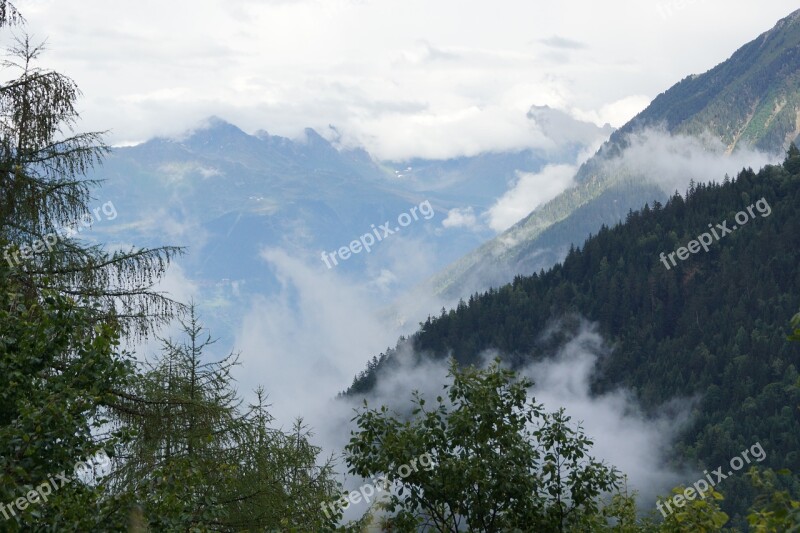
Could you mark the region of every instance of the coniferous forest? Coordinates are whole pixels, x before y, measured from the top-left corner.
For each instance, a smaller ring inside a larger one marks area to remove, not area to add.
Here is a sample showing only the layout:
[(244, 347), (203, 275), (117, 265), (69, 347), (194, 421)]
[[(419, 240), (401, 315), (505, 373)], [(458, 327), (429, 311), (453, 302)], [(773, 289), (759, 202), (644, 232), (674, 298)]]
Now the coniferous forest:
[[(793, 147), (783, 166), (768, 166), (757, 173), (749, 169), (719, 183), (693, 185), (681, 195), (677, 191), (665, 205), (657, 204), (629, 214), (625, 222), (613, 228), (603, 228), (580, 248), (571, 250), (563, 264), (461, 302), (457, 308), (428, 319), (417, 334), (401, 343), (410, 343), (415, 352), (434, 358), (453, 357), (463, 364), (478, 363), (484, 350), (497, 349), (513, 367), (544, 358), (558, 348), (560, 335), (542, 337), (554, 320), (566, 317), (565, 339), (578, 325), (577, 316), (595, 322), (612, 348), (599, 362), (592, 386), (596, 394), (622, 386), (632, 390), (645, 409), (654, 416), (672, 398), (698, 398), (691, 424), (683, 430), (678, 454), (700, 465), (724, 464), (738, 449), (758, 440), (772, 451), (766, 462), (776, 468), (800, 469), (800, 391), (797, 387), (800, 347), (786, 342), (791, 319), (800, 307), (800, 210), (800, 153)], [(773, 211), (765, 218), (759, 215), (737, 230), (667, 270), (658, 255), (676, 250), (724, 219), (731, 229), (736, 213), (764, 197)], [(352, 394), (367, 392), (381, 372), (391, 372), (401, 347), (382, 353), (347, 391)], [(732, 514), (743, 512), (754, 495), (745, 479), (733, 478), (727, 482), (724, 509)], [(796, 477), (790, 484), (797, 490)]]

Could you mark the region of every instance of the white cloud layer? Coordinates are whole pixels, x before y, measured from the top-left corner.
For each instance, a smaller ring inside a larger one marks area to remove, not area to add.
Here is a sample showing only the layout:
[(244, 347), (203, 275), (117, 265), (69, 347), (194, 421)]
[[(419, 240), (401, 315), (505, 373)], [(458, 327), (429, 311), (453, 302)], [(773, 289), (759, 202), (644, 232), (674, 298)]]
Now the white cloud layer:
[(757, 170), (768, 164), (775, 164), (782, 160), (783, 156), (779, 154), (768, 154), (747, 148), (738, 149), (730, 154), (726, 154), (726, 148), (721, 141), (708, 134), (696, 137), (680, 134), (672, 135), (659, 128), (651, 128), (629, 136), (630, 143), (621, 156), (605, 162), (605, 173), (615, 176), (634, 175), (645, 176), (660, 185), (664, 191), (670, 194), (677, 190), (683, 195), (691, 180), (697, 183), (722, 182), (726, 174), (733, 178), (744, 168), (752, 168)]
[[(593, 325), (583, 324), (577, 334), (549, 359), (523, 367), (519, 373), (535, 381), (528, 396), (544, 404), (545, 411), (552, 412), (564, 406), (573, 423), (582, 425), (585, 434), (593, 440), (591, 455), (612, 465), (628, 476), (628, 488), (639, 491), (638, 502), (645, 510), (654, 505), (656, 494), (667, 493), (672, 486), (698, 477), (684, 469), (674, 470), (666, 466), (665, 456), (679, 431), (687, 421), (693, 400), (676, 401), (665, 406), (664, 413), (655, 417), (645, 416), (628, 390), (620, 389), (597, 397), (590, 394), (590, 380), (598, 358), (607, 356), (608, 349)], [(411, 363), (416, 359), (412, 353), (404, 351), (399, 354), (397, 369), (379, 380), (377, 387), (368, 397), (369, 405), (374, 408), (384, 404), (397, 413), (410, 413), (411, 391), (418, 390), (429, 402), (442, 393), (442, 385), (448, 381), (446, 361), (435, 361), (425, 358), (418, 364)], [(351, 398), (332, 401), (319, 389), (302, 388), (302, 393), (292, 397), (305, 404), (311, 397), (320, 408), (310, 421), (327, 451), (340, 450), (348, 440), (354, 409), (362, 408), (361, 399)], [(367, 509), (362, 503), (348, 510), (346, 519), (356, 518)], [(362, 480), (344, 476), (347, 489), (355, 489)], [(338, 354), (328, 350), (328, 357), (344, 361), (350, 352)], [(485, 353), (485, 365), (494, 354)], [(288, 363), (275, 362), (280, 368)], [(342, 464), (339, 471), (346, 470)]]
[[(346, 136), (382, 158), (445, 157), (537, 145), (541, 140), (523, 117), (533, 103), (568, 110), (572, 115), (618, 126), (640, 110), (647, 101), (688, 74), (706, 71), (796, 8), (795, 0), (770, 0), (734, 8), (722, 0), (682, 3), (682, 9), (664, 10), (665, 0), (652, 3), (611, 0), (602, 4), (586, 0), (568, 4), (509, 0), (500, 6), (482, 2), (405, 0), (170, 0), (73, 1), (20, 0), (16, 3), (28, 19), (27, 31), (50, 42), (43, 63), (74, 77), (86, 95), (81, 104), (87, 130), (112, 130), (109, 142), (118, 144), (182, 132), (210, 114), (221, 116), (251, 132), (261, 129), (294, 138), (307, 126), (323, 131), (332, 123)], [(719, 24), (719, 13), (725, 13), (725, 24)]]
[(508, 191), (488, 210), (487, 215), (489, 225), (495, 232), (502, 232), (526, 216), (538, 206), (554, 198), (574, 183), (573, 179), (577, 171), (577, 167), (572, 165), (552, 164), (545, 167), (541, 172), (535, 173), (517, 172), (518, 179), (514, 187)]

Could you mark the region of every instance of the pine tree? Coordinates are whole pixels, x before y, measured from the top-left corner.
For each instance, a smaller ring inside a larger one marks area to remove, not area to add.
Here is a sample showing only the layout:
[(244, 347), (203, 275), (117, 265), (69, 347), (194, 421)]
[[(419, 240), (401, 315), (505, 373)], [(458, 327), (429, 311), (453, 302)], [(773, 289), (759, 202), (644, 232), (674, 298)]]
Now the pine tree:
[(2, 62), (4, 70), (18, 73), (16, 78), (0, 87), (0, 248), (29, 299), (36, 299), (43, 291), (50, 290), (72, 297), (99, 321), (116, 322), (125, 334), (146, 335), (159, 323), (166, 322), (181, 305), (152, 290), (153, 284), (163, 275), (170, 260), (182, 250), (174, 247), (107, 252), (98, 246), (89, 246), (75, 239), (67, 228), (88, 216), (92, 190), (99, 183), (85, 179), (87, 172), (102, 161), (109, 148), (103, 141), (103, 132), (75, 133), (79, 116), (75, 107), (80, 91), (73, 80), (57, 72), (37, 67), (37, 61), (43, 50), (42, 45), (33, 45), (27, 36), (18, 38), (10, 51), (12, 59)]
[(182, 343), (162, 338), (162, 354), (153, 361), (146, 363), (147, 369), (128, 391), (119, 393), (122, 399), (115, 407), (120, 414), (120, 424), (137, 428), (136, 437), (128, 444), (121, 447), (119, 464), (114, 466), (113, 493), (130, 499), (143, 507), (144, 515), (155, 530), (168, 530), (218, 522), (225, 518), (225, 508), (216, 496), (230, 491), (236, 466), (235, 434), (239, 427), (238, 401), (231, 386), (231, 371), (236, 362), (235, 354), (231, 354), (219, 361), (202, 362), (203, 351), (214, 343), (204, 332), (191, 305), (187, 318), (180, 321), (186, 338)]
[(790, 174), (794, 175), (800, 173), (800, 150), (793, 141), (787, 151), (787, 156), (784, 162), (783, 166)]
[(127, 504), (141, 507), (141, 517), (154, 531), (214, 528), (225, 531), (255, 530), (291, 526), (303, 531), (331, 529), (336, 517), (326, 518), (321, 514), (320, 505), (338, 497), (338, 484), (334, 481), (331, 461), (319, 466), (315, 463), (321, 449), (310, 444), (307, 430), (299, 420), (290, 434), (271, 427), (272, 418), (267, 411), (263, 390), (257, 391), (258, 403), (245, 410), (233, 387), (232, 370), (237, 363), (237, 355), (231, 354), (217, 361), (207, 362), (206, 350), (215, 343), (200, 325), (192, 303), (186, 319), (181, 321), (185, 339), (181, 342), (163, 338), (162, 355), (149, 364), (143, 378), (133, 383), (118, 411), (124, 413), (121, 423), (139, 429), (132, 442), (120, 448), (120, 462), (114, 469), (112, 492)]

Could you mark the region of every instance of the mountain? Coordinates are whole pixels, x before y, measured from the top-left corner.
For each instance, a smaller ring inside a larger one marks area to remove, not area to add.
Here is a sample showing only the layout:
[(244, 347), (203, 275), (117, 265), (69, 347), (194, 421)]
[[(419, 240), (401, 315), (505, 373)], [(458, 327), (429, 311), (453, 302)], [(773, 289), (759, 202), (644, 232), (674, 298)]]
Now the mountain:
[[(685, 198), (680, 195), (629, 214), (623, 224), (601, 230), (553, 268), (475, 296), (435, 318), (429, 318), (417, 333), (373, 361), (347, 392), (356, 396), (370, 392), (377, 382), (400, 371), (398, 365), (411, 353), (418, 359), (439, 360), (453, 355), (461, 364), (478, 364), (487, 350), (495, 351), (515, 368), (548, 359), (578, 334), (584, 319), (596, 324), (609, 349), (599, 355), (592, 376), (592, 393), (598, 395), (621, 389), (629, 391), (648, 416), (654, 417), (679, 405), (691, 406), (691, 416), (670, 448), (672, 460), (701, 469), (724, 464), (746, 446), (759, 441), (771, 454), (762, 466), (800, 470), (800, 417), (796, 408), (800, 403), (800, 346), (786, 341), (791, 318), (800, 308), (800, 154), (780, 166), (767, 166), (757, 174), (748, 170), (720, 184), (699, 184), (691, 188)], [(721, 489), (725, 496), (724, 508), (741, 523), (741, 514), (754, 497), (745, 476), (732, 476)], [(706, 240), (708, 251), (696, 244)], [(799, 488), (796, 476), (790, 483)]]
[(752, 147), (767, 151), (781, 150), (800, 135), (800, 70), (800, 9), (778, 22), (775, 27), (741, 48), (728, 60), (702, 75), (690, 75), (655, 99), (652, 104), (617, 133), (617, 139), (641, 127), (665, 123), (668, 131), (699, 136), (708, 130), (721, 141), (729, 152), (741, 147)]
[[(657, 200), (663, 202), (676, 185), (673, 181), (659, 183), (659, 174), (664, 170), (653, 165), (630, 165), (626, 158), (634, 144), (640, 148), (639, 152), (664, 150), (665, 138), (696, 140), (695, 152), (712, 151), (731, 155), (735, 161), (746, 161), (754, 166), (769, 161), (769, 156), (736, 159), (736, 155), (751, 149), (779, 155), (800, 133), (800, 10), (782, 20), (772, 29), (741, 48), (729, 59), (704, 74), (689, 76), (659, 96), (643, 111), (614, 133), (595, 155), (580, 167), (575, 177), (576, 185), (540, 207), (509, 229), (466, 255), (429, 280), (424, 287), (423, 292), (433, 291), (454, 299), (510, 281), (518, 274), (528, 274), (550, 266), (563, 257), (572, 244), (579, 244), (602, 224), (611, 225), (622, 219), (628, 211)], [(683, 188), (689, 180), (706, 181), (717, 177), (708, 171), (700, 175), (686, 176)], [(662, 137), (651, 135), (643, 151), (643, 140), (652, 130), (661, 133)], [(686, 149), (674, 142), (676, 153)]]
[[(534, 172), (549, 163), (575, 159), (577, 153), (607, 137), (612, 131), (576, 121), (575, 135), (563, 135), (548, 147), (476, 155), (446, 160), (378, 161), (364, 150), (340, 148), (310, 128), (297, 140), (258, 131), (253, 136), (214, 116), (195, 129), (177, 138), (157, 138), (136, 146), (115, 149), (94, 177), (106, 180), (101, 194), (115, 201), (120, 212), (120, 238), (141, 242), (153, 233), (147, 229), (160, 224), (163, 229), (176, 230), (175, 238), (189, 237), (193, 255), (205, 257), (190, 273), (198, 280), (244, 279), (257, 282), (266, 275), (258, 253), (263, 247), (278, 247), (322, 265), (319, 253), (340, 248), (387, 220), (392, 221), (415, 205), (428, 201), (439, 216), (425, 224), (413, 224), (403, 230), (404, 236), (428, 242), (436, 252), (431, 261), (432, 269), (419, 275), (430, 275), (490, 236), (474, 229), (441, 228), (441, 221), (451, 208), (481, 207), (506, 192), (509, 181), (517, 172)], [(368, 260), (343, 262), (338, 269), (356, 276), (389, 268), (377, 246)], [(551, 110), (550, 121), (559, 121), (559, 112)], [(422, 277), (403, 281), (403, 285), (420, 281)]]
[(442, 160), (433, 160), (417, 158), (398, 162), (385, 162), (389, 167), (393, 168), (396, 175), (407, 187), (419, 191), (434, 191), (438, 194), (461, 201), (462, 207), (489, 208), (493, 202), (507, 191), (509, 182), (513, 182), (520, 172), (531, 172), (540, 169), (547, 163), (574, 163), (578, 154), (607, 140), (615, 130), (608, 124), (601, 128), (592, 123), (576, 120), (563, 111), (544, 106), (533, 105), (526, 115), (530, 128), (540, 132), (548, 141), (549, 145), (544, 149), (529, 148), (517, 151), (497, 152), (488, 152), (468, 157), (459, 157)]
[[(132, 147), (115, 149), (96, 176), (107, 180), (100, 194), (114, 202), (121, 216), (114, 227), (118, 240), (150, 243), (153, 239), (188, 246), (189, 252), (183, 262), (189, 277), (202, 285), (230, 280), (248, 284), (248, 292), (268, 292), (280, 286), (259, 254), (266, 248), (279, 248), (324, 270), (320, 252), (337, 250), (382, 223), (429, 199), (433, 212), (444, 212), (453, 205), (401, 187), (392, 176), (363, 150), (338, 150), (313, 130), (307, 129), (301, 139), (288, 139), (261, 131), (252, 136), (224, 121), (213, 117), (200, 127), (177, 139), (160, 138)], [(377, 247), (366, 259), (343, 261), (336, 266), (338, 272), (354, 276), (364, 275), (367, 260), (380, 265), (385, 252)], [(403, 229), (404, 237), (437, 240), (434, 225), (423, 219)], [(457, 234), (442, 244), (443, 255), (456, 256), (462, 248), (476, 245), (480, 238), (463, 233), (466, 243)]]
[[(574, 161), (578, 153), (607, 138), (611, 130), (574, 122), (575, 135), (567, 134), (540, 147), (441, 160), (381, 162), (361, 148), (340, 147), (333, 127), (326, 138), (310, 128), (294, 140), (260, 131), (250, 134), (219, 118), (211, 117), (194, 129), (174, 138), (156, 138), (135, 146), (115, 148), (90, 178), (105, 180), (97, 194), (99, 202), (113, 202), (119, 215), (113, 224), (98, 224), (84, 235), (123, 245), (132, 242), (148, 245), (177, 244), (189, 248), (180, 262), (184, 275), (201, 289), (215, 308), (203, 308), (204, 315), (221, 331), (234, 331), (236, 316), (254, 294), (269, 296), (284, 290), (285, 283), (261, 255), (265, 249), (281, 250), (323, 276), (327, 272), (355, 285), (370, 287), (381, 306), (491, 237), (488, 228), (446, 227), (442, 224), (450, 210), (485, 207), (505, 192), (518, 172), (535, 172), (551, 162)], [(391, 244), (379, 243), (366, 252), (332, 264), (330, 255), (389, 221), (388, 230), (399, 229), (398, 218), (424, 205), (432, 210), (391, 235)], [(559, 125), (559, 111), (550, 110), (550, 120)], [(540, 127), (531, 117), (531, 129)]]

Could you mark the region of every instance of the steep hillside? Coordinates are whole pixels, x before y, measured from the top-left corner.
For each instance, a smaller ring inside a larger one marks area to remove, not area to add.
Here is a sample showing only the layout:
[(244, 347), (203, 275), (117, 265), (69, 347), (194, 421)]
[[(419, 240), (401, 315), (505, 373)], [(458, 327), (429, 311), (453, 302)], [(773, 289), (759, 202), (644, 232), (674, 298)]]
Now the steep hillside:
[[(598, 219), (584, 219), (578, 208), (591, 203), (601, 222), (613, 225), (630, 209), (636, 209), (653, 200), (664, 201), (673, 190), (667, 185), (658, 190), (653, 185), (660, 177), (633, 171), (626, 175), (621, 159), (632, 135), (647, 128), (658, 128), (669, 134), (693, 136), (708, 148), (730, 153), (739, 148), (750, 148), (772, 153), (781, 153), (800, 132), (800, 10), (778, 22), (775, 27), (741, 48), (731, 58), (704, 74), (689, 76), (659, 96), (643, 111), (615, 133), (593, 158), (582, 165), (576, 176), (577, 185), (534, 211), (507, 231), (468, 254), (431, 279), (426, 287), (446, 296), (456, 298), (510, 281), (517, 274), (529, 274), (552, 264), (551, 257), (564, 258), (558, 252), (580, 242), (599, 228)], [(553, 248), (540, 238), (545, 229), (563, 224), (568, 228), (559, 230), (567, 239)], [(704, 176), (695, 176), (696, 181), (708, 179)]]
[(723, 142), (729, 152), (741, 147), (753, 147), (768, 151), (774, 151), (796, 139), (800, 133), (800, 47), (800, 9), (777, 23), (775, 27), (741, 48), (728, 60), (702, 75), (689, 76), (655, 99), (650, 106), (619, 131), (616, 137), (621, 138), (627, 133), (644, 126), (665, 123), (670, 132), (700, 135), (708, 131)]
[[(484, 350), (497, 350), (515, 366), (549, 357), (573, 333), (568, 326), (560, 336), (546, 335), (552, 324), (579, 316), (597, 323), (611, 350), (599, 359), (592, 388), (599, 394), (623, 386), (632, 391), (647, 413), (656, 414), (674, 399), (698, 398), (690, 423), (673, 448), (676, 457), (705, 468), (723, 463), (745, 445), (759, 440), (769, 452), (768, 465), (800, 472), (800, 390), (796, 387), (800, 365), (800, 347), (786, 342), (790, 319), (800, 308), (800, 154), (780, 166), (768, 166), (757, 174), (745, 170), (734, 181), (693, 187), (685, 199), (678, 195), (629, 215), (624, 223), (611, 229), (604, 227), (580, 249), (571, 250), (563, 263), (539, 275), (517, 278), (513, 283), (469, 299), (455, 309), (426, 321), (417, 334), (377, 359), (354, 381), (350, 394), (367, 393), (383, 373), (391, 373), (404, 343), (412, 347), (417, 357), (441, 358), (451, 355), (464, 364), (477, 362)], [(743, 511), (750, 496), (744, 479), (734, 478), (725, 482), (726, 508), (733, 513)], [(722, 235), (681, 262), (682, 248), (712, 228)], [(673, 266), (668, 255), (679, 251)]]

